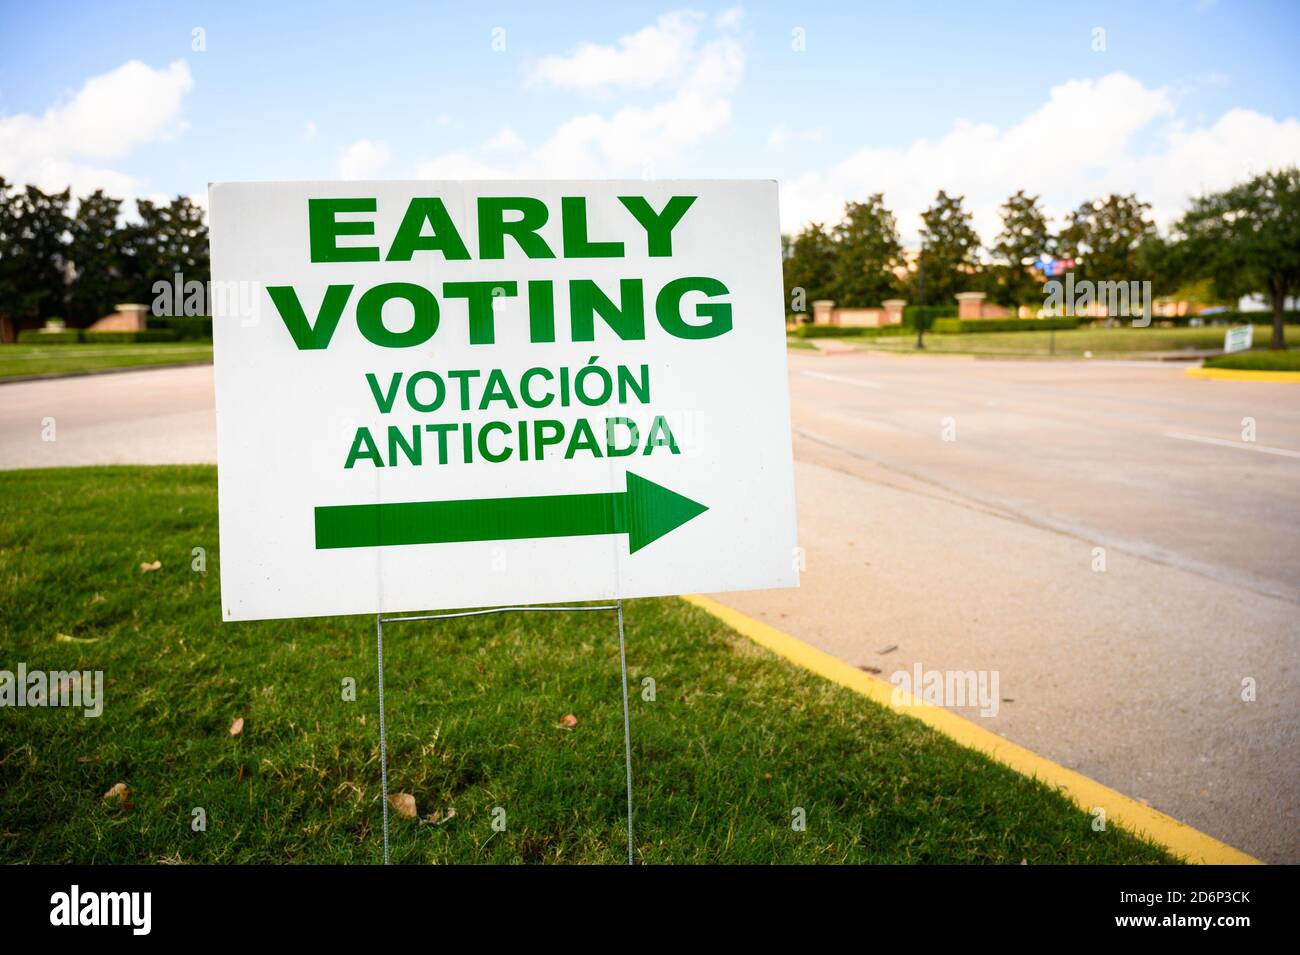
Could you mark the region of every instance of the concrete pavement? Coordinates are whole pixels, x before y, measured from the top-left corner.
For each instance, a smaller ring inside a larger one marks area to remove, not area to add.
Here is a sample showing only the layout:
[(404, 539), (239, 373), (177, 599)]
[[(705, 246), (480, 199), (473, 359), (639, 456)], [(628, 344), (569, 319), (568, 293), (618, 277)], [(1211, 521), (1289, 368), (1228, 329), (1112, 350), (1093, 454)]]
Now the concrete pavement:
[(155, 464), (216, 462), (215, 416), (212, 366), (206, 365), (0, 384), (0, 469), (107, 464)]
[[(1180, 367), (1126, 363), (1043, 363), (855, 355), (834, 358), (790, 352), (800, 542), (808, 562), (800, 590), (717, 595), (720, 600), (887, 679), (897, 671), (998, 671), (1000, 703), (995, 717), (968, 706), (958, 711), (1004, 736), (1268, 861), (1300, 861), (1300, 530), (1300, 453), (1300, 431), (1300, 390), (1288, 386), (1188, 380)], [(1241, 440), (1242, 418), (1255, 418), (1256, 448)], [(1254, 680), (1256, 699), (1243, 701), (1243, 680)]]

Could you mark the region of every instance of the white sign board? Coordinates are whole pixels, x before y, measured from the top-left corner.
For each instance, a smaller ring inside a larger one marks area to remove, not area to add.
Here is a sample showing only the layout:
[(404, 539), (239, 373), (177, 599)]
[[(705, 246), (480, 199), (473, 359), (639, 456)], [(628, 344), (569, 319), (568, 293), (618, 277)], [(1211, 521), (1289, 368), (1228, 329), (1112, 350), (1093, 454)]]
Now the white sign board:
[(233, 620), (386, 612), (796, 586), (798, 579), (776, 183), (747, 181), (411, 182), (223, 183), (210, 188), (223, 616)]
[(1253, 345), (1253, 325), (1231, 328), (1225, 333), (1224, 352), (1228, 353), (1250, 349)]

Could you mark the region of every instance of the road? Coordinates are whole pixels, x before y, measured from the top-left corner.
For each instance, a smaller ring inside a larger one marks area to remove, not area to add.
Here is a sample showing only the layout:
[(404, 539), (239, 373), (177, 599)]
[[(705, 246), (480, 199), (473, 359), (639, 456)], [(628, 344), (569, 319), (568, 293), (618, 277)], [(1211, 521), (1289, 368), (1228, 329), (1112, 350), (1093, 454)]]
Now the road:
[[(973, 671), (997, 675), (996, 714), (953, 706), (971, 720), (1268, 861), (1300, 863), (1300, 387), (1186, 379), (1180, 366), (1156, 363), (991, 361), (852, 353), (832, 356), (793, 351), (790, 370), (800, 540), (806, 565), (801, 589), (718, 595), (718, 599), (887, 679), (896, 672)], [(210, 367), (0, 385), (0, 467), (214, 460)], [(57, 441), (40, 440), (45, 417), (56, 419)]]
[(0, 384), (0, 469), (107, 464), (156, 464), (216, 462), (215, 416), (212, 366), (205, 365)]

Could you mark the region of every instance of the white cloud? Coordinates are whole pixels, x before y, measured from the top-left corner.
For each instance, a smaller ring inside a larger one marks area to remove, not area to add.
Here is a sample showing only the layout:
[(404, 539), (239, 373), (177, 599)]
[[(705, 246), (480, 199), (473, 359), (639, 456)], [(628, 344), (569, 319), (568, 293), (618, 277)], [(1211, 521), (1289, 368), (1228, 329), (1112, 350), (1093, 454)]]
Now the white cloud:
[(483, 149), (489, 151), (512, 151), (522, 148), (524, 142), (512, 128), (504, 127), (483, 144)]
[(1047, 102), (1015, 125), (1002, 130), (990, 124), (958, 121), (939, 140), (918, 139), (905, 148), (863, 148), (842, 160), (782, 184), (782, 223), (790, 231), (811, 220), (837, 221), (845, 201), (883, 191), (906, 241), (916, 239), (920, 212), (931, 203), (938, 188), (964, 195), (982, 240), (991, 242), (1001, 227), (996, 208), (1018, 188), (1041, 196), (1048, 211), (1059, 218), (1082, 201), (1115, 192), (1134, 193), (1152, 205), (1155, 221), (1165, 225), (1185, 208), (1189, 195), (1223, 188), (1254, 172), (1300, 161), (1300, 120), (1278, 120), (1247, 110), (1231, 110), (1209, 127), (1189, 129), (1178, 120), (1174, 95), (1168, 89), (1151, 89), (1119, 71), (1095, 80), (1070, 81), (1051, 89)]
[(743, 7), (737, 6), (728, 9), (718, 14), (715, 18), (715, 23), (719, 28), (726, 29), (733, 29), (738, 27), (743, 17)]
[(389, 147), (383, 141), (372, 141), (363, 139), (352, 143), (341, 151), (337, 165), (339, 178), (346, 180), (354, 180), (372, 178), (386, 166), (392, 157)]
[(666, 97), (648, 105), (626, 105), (610, 113), (590, 112), (565, 121), (527, 155), (504, 168), (463, 150), (428, 159), (417, 166), (419, 177), (448, 178), (457, 173), (475, 178), (569, 178), (661, 175), (665, 168), (685, 158), (690, 148), (721, 130), (732, 119), (731, 98), (744, 74), (745, 54), (740, 42), (729, 32), (739, 16), (723, 17), (712, 38), (704, 35), (709, 21), (700, 14), (679, 11), (661, 16), (655, 25), (623, 38), (614, 46), (581, 45), (570, 58), (553, 57), (543, 60), (534, 78), (548, 83), (592, 91), (626, 88), (665, 87)]
[(783, 151), (790, 145), (807, 144), (821, 144), (825, 132), (820, 128), (801, 130), (792, 130), (781, 124), (777, 124), (771, 131), (768, 138), (768, 148), (778, 152)]
[(187, 63), (177, 60), (164, 69), (154, 69), (135, 59), (107, 73), (90, 78), (68, 101), (51, 107), (38, 117), (24, 113), (0, 117), (0, 174), (16, 182), (31, 182), (46, 190), (58, 190), (70, 185), (77, 196), (101, 188), (117, 196), (130, 197), (138, 194), (141, 184), (133, 176), (99, 165), (99, 161), (120, 159), (141, 145), (164, 140), (180, 128), (179, 116), (183, 100), (194, 84)]
[(316, 122), (313, 120), (308, 120), (305, 127), (304, 136), (305, 141), (309, 143), (314, 141), (316, 139), (318, 132), (318, 128)]
[(662, 15), (655, 24), (623, 37), (614, 45), (583, 43), (569, 56), (547, 56), (538, 63), (532, 73), (532, 81), (585, 92), (603, 92), (614, 88), (647, 89), (664, 84), (681, 75), (689, 63), (704, 16), (694, 11), (676, 11)]

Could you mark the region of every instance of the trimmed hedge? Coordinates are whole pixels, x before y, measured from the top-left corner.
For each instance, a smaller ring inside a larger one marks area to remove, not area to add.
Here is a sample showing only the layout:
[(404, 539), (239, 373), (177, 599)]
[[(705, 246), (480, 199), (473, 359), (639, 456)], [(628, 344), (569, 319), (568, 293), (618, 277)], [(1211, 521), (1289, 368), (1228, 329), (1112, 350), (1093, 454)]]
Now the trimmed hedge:
[[(1213, 314), (1193, 316), (1181, 316), (1170, 318), (1156, 316), (1155, 321), (1168, 321), (1180, 326), (1189, 324), (1191, 318), (1199, 318), (1207, 324), (1214, 323), (1271, 325), (1273, 320), (1271, 311), (1255, 311), (1245, 312), (1233, 310)], [(1300, 324), (1300, 311), (1285, 311), (1284, 316), (1284, 324)]]
[(904, 333), (911, 330), (899, 325), (892, 325), (871, 327), (838, 326), (805, 324), (797, 327), (790, 334), (798, 338), (861, 337), (878, 337), (882, 335)]
[(111, 343), (115, 344), (124, 343), (169, 342), (177, 340), (176, 333), (169, 329), (149, 329), (142, 331), (87, 331), (83, 333), (83, 340), (88, 343)]
[(1203, 363), (1204, 367), (1213, 367), (1229, 369), (1246, 370), (1300, 372), (1300, 350), (1251, 350), (1207, 358)]
[(944, 334), (957, 334), (987, 332), (1006, 332), (1073, 329), (1078, 327), (1082, 319), (1077, 316), (1041, 319), (993, 319), (965, 320), (954, 318), (936, 319), (932, 332)]
[(17, 336), (17, 344), (40, 344), (44, 345), (57, 344), (71, 344), (80, 342), (82, 338), (82, 331), (75, 329), (66, 329), (58, 331), (46, 331), (38, 329), (21, 330)]
[(954, 303), (950, 305), (915, 305), (905, 306), (903, 312), (903, 324), (915, 328), (918, 318), (923, 321), (926, 329), (931, 328), (936, 320), (950, 318), (955, 319), (958, 315), (958, 305)]
[(147, 326), (149, 330), (171, 330), (175, 335), (175, 341), (204, 341), (211, 340), (213, 336), (212, 318), (207, 316), (158, 316), (148, 318)]

